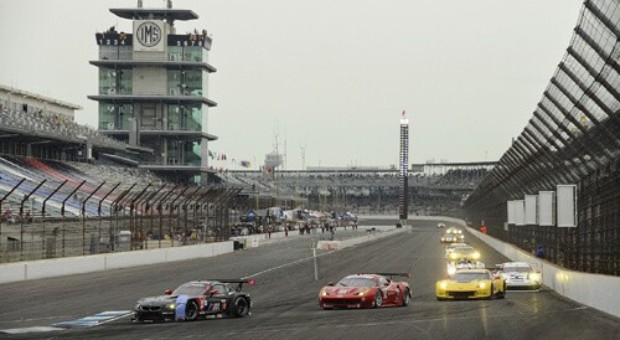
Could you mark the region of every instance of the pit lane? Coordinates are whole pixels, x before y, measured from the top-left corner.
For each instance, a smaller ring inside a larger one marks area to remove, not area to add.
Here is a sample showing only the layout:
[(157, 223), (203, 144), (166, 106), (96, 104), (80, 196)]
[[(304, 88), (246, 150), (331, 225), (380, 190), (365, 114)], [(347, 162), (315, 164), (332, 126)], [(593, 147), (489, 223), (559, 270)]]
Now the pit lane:
[[(252, 315), (248, 318), (160, 324), (134, 324), (127, 318), (92, 327), (24, 334), (0, 334), (0, 338), (39, 339), (144, 339), (248, 337), (255, 339), (334, 339), (338, 338), (367, 339), (393, 338), (398, 339), (477, 339), (484, 338), (611, 339), (620, 338), (620, 320), (564, 299), (548, 290), (537, 293), (508, 293), (505, 300), (461, 301), (438, 302), (434, 296), (434, 283), (444, 275), (445, 267), (443, 248), (438, 241), (442, 230), (436, 228), (436, 221), (414, 221), (414, 230), (320, 256), (318, 260), (320, 280), (314, 282), (314, 270), (311, 259), (310, 236), (211, 258), (49, 279), (0, 285), (3, 295), (0, 311), (0, 329), (37, 326), (41, 327), (106, 311), (131, 309), (139, 297), (160, 294), (166, 288), (173, 288), (186, 281), (214, 277), (243, 277), (257, 272), (257, 286), (244, 288), (253, 296)], [(317, 297), (319, 289), (329, 281), (335, 281), (350, 273), (373, 271), (411, 272), (413, 276), (408, 279), (413, 291), (413, 298), (409, 307), (372, 310), (346, 310), (324, 311), (318, 308)], [(481, 250), (483, 261), (489, 266), (507, 260), (472, 236), (465, 239)], [(372, 220), (364, 223), (394, 225), (397, 220)], [(360, 230), (365, 228), (360, 222)]]

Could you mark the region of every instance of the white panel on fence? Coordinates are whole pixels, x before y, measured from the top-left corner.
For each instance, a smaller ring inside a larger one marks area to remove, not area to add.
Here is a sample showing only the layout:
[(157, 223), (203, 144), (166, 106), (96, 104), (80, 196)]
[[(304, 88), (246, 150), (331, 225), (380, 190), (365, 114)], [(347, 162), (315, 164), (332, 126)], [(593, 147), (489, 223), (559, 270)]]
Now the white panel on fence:
[(515, 224), (516, 222), (516, 217), (515, 215), (516, 213), (515, 208), (516, 210), (516, 205), (515, 201), (507, 201), (507, 220), (508, 224)]
[(517, 226), (521, 226), (525, 225), (525, 213), (524, 200), (516, 200), (515, 203), (515, 223)]
[(538, 224), (537, 217), (537, 195), (525, 195), (524, 203), (525, 213), (525, 224), (530, 225), (536, 225)]
[(553, 205), (554, 196), (555, 192), (551, 191), (540, 191), (538, 197), (538, 224), (541, 226), (555, 226)]
[(576, 185), (557, 185), (557, 227), (577, 227), (576, 209), (577, 203), (576, 201), (577, 197), (576, 193), (577, 187)]

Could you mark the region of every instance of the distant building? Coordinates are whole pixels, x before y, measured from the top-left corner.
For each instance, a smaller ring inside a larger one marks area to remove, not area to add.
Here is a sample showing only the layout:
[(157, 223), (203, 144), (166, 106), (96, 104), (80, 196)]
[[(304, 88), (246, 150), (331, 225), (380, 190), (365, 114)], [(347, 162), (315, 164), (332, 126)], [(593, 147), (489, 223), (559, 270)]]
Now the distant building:
[(166, 8), (143, 8), (139, 3), (138, 8), (110, 9), (112, 13), (121, 18), (133, 21), (133, 32), (119, 32), (114, 26), (102, 33), (96, 33), (96, 42), (99, 46), (99, 60), (89, 62), (99, 68), (99, 94), (87, 97), (99, 102), (98, 129), (105, 134), (139, 147), (152, 149), (153, 153), (140, 159), (139, 168), (148, 169), (169, 180), (180, 183), (207, 183), (210, 172), (208, 168), (208, 142), (216, 140), (216, 136), (207, 133), (207, 120), (208, 108), (216, 106), (215, 102), (207, 98), (208, 75), (217, 70), (207, 62), (212, 41), (205, 30), (193, 29), (190, 33), (178, 34), (174, 21), (186, 21), (198, 19), (198, 15), (190, 10), (172, 9), (169, 1)]
[(65, 102), (23, 90), (7, 86), (0, 85), (0, 105), (2, 108), (16, 112), (33, 113), (39, 113), (50, 116), (55, 116), (63, 120), (74, 121), (75, 117), (75, 111), (83, 108), (78, 105)]

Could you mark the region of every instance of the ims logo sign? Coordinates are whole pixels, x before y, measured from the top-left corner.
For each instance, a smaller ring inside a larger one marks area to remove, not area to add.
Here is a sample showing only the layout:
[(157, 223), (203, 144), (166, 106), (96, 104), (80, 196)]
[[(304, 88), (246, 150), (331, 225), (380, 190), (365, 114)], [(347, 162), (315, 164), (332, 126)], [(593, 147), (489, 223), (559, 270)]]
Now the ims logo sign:
[(151, 21), (145, 21), (139, 25), (135, 31), (136, 38), (140, 44), (146, 47), (153, 47), (159, 44), (162, 38), (162, 34), (160, 26), (156, 23)]

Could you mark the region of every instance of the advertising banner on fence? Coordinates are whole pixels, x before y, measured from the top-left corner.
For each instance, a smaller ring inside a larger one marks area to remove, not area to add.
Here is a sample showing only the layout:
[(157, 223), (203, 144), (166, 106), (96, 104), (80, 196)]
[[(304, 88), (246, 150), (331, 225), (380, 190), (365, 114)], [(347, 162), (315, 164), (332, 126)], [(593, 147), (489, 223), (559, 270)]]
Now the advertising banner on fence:
[(577, 186), (575, 185), (557, 185), (557, 227), (577, 227), (577, 217), (576, 213), (577, 201), (577, 194), (576, 196)]

